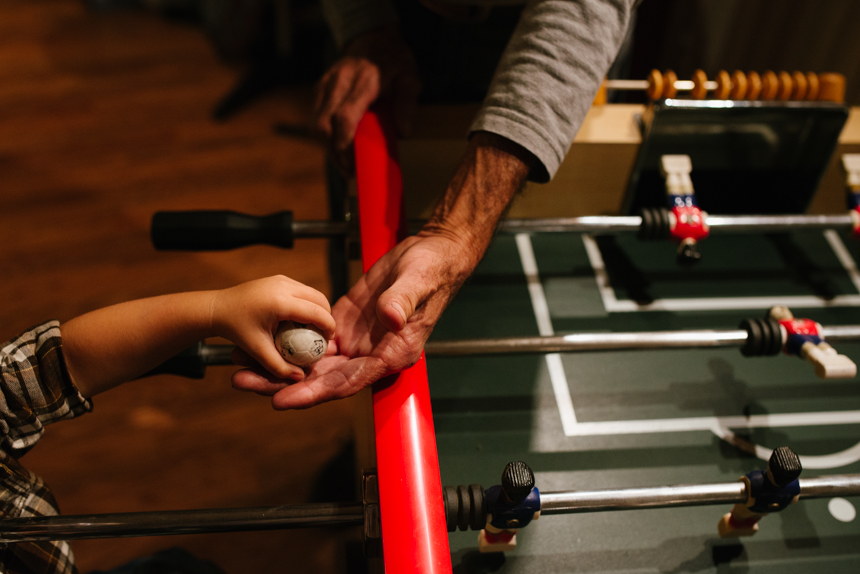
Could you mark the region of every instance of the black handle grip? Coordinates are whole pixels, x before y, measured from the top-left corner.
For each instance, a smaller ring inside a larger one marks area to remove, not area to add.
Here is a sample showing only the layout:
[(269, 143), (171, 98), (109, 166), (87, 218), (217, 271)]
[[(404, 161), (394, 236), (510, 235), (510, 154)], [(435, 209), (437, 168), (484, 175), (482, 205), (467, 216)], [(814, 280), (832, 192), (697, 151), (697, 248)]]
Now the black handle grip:
[(265, 216), (254, 216), (231, 211), (176, 211), (174, 212), (158, 212), (153, 216), (151, 224), (151, 236), (154, 247), (159, 250), (215, 251), (232, 249), (259, 244), (270, 245), (283, 248), (292, 248), (294, 240), (292, 211), (284, 211)]

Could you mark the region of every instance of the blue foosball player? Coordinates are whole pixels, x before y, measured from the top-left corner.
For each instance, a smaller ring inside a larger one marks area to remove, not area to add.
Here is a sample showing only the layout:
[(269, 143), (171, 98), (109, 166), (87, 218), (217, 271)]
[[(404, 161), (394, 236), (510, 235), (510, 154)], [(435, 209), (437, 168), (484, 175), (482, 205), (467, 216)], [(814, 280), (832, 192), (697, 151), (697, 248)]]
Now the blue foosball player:
[(802, 470), (799, 457), (788, 447), (781, 447), (773, 451), (766, 470), (755, 470), (740, 478), (746, 484), (747, 500), (743, 503), (736, 504), (730, 513), (725, 514), (719, 522), (718, 529), (721, 538), (746, 536), (753, 536), (759, 529), (758, 522), (769, 513), (781, 511), (798, 500), (800, 493), (799, 476)]
[(518, 529), (539, 518), (540, 512), (540, 492), (535, 486), (534, 474), (525, 462), (512, 462), (507, 465), (502, 476), (501, 484), (487, 489), (484, 495), (488, 510), (486, 526), (479, 534), (479, 551), (485, 553), (511, 551), (516, 547), (516, 534)]

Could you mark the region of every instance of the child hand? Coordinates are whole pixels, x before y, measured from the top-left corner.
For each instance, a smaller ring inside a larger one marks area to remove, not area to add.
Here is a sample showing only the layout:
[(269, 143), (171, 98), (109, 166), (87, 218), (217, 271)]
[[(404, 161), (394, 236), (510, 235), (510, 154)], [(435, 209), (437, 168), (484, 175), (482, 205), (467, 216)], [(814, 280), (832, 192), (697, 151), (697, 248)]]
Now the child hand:
[(335, 324), (329, 303), (323, 294), (312, 288), (284, 276), (274, 276), (245, 283), (235, 287), (216, 292), (212, 302), (211, 315), (212, 327), (218, 335), (228, 339), (237, 345), (264, 368), (278, 378), (299, 381), (304, 378), (304, 372), (301, 368), (286, 362), (275, 346), (273, 338), (279, 323), (286, 320), (315, 324), (329, 340), (334, 338)]

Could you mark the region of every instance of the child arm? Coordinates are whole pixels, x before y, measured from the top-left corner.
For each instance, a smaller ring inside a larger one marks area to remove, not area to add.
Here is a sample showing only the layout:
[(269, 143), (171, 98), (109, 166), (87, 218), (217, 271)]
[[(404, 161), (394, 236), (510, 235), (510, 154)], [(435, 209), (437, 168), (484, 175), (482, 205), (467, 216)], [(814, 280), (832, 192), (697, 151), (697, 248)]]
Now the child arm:
[(143, 374), (201, 339), (217, 336), (225, 337), (243, 349), (271, 373), (281, 379), (301, 380), (304, 376), (303, 370), (284, 361), (275, 347), (272, 337), (280, 320), (292, 319), (317, 325), (331, 339), (335, 326), (327, 299), (318, 291), (283, 276), (276, 276), (249, 282), (229, 289), (174, 294), (127, 302), (94, 311), (73, 319), (61, 326), (65, 359), (71, 378), (84, 397), (90, 397)]

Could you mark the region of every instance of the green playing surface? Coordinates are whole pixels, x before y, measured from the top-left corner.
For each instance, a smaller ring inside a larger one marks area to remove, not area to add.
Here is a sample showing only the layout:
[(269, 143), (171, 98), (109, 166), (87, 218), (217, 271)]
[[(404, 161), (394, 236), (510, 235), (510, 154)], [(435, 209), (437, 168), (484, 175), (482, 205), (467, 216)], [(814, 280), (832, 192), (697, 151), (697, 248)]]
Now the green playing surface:
[[(744, 358), (737, 349), (596, 352), (561, 355), (562, 377), (547, 367), (560, 359), (538, 355), (429, 359), (428, 367), (443, 484), (497, 484), (505, 463), (519, 459), (531, 464), (542, 491), (609, 488), (731, 481), (765, 463), (718, 437), (715, 431), (729, 432), (765, 449), (790, 445), (805, 461), (804, 477), (860, 472), (860, 412), (860, 380), (818, 380), (809, 364), (795, 357)], [(833, 248), (843, 244), (854, 260), (860, 260), (860, 245), (831, 233), (805, 232), (779, 236), (713, 236), (702, 243), (702, 264), (688, 271), (674, 264), (674, 247), (667, 243), (639, 243), (634, 237), (596, 238), (590, 256), (581, 235), (560, 234), (497, 238), (483, 262), (437, 326), (433, 339), (538, 335), (539, 330), (520, 253), (532, 249), (554, 333), (641, 331), (685, 329), (735, 329), (742, 318), (763, 316), (767, 305), (757, 298), (795, 302), (795, 316), (812, 318), (825, 325), (860, 324), (859, 278)], [(546, 516), (519, 532), (517, 550), (504, 556), (477, 554), (475, 531), (449, 534), (455, 573), (704, 572), (860, 572), (860, 519), (842, 522), (828, 511), (829, 499), (803, 501), (762, 520), (760, 533), (751, 538), (720, 540), (716, 524), (729, 505)], [(839, 343), (836, 350), (860, 362), (860, 343)], [(605, 266), (609, 289), (599, 290), (595, 246)], [(723, 427), (747, 415), (758, 421), (756, 428)], [(664, 310), (638, 310), (635, 300)]]

